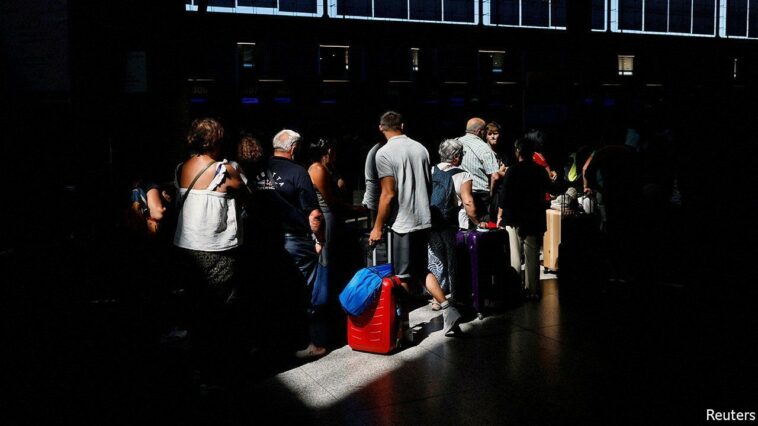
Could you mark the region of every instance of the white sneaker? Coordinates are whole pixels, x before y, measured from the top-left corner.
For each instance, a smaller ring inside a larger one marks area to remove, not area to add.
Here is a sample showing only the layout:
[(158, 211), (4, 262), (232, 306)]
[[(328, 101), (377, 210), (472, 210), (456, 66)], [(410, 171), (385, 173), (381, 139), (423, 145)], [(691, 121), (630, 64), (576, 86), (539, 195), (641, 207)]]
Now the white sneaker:
[(443, 334), (448, 335), (458, 324), (461, 318), (461, 315), (458, 310), (451, 306), (448, 306), (448, 308), (443, 309)]

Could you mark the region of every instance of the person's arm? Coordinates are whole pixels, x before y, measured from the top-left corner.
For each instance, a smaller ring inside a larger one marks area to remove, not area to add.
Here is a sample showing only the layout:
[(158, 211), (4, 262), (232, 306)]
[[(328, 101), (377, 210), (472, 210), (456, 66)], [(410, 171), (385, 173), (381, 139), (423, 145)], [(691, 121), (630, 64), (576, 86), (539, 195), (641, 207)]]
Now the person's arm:
[(396, 182), (394, 177), (390, 176), (387, 176), (380, 179), (381, 189), (381, 194), (379, 199), (379, 203), (377, 217), (373, 228), (370, 234), (369, 241), (371, 245), (375, 244), (381, 240), (383, 227), (390, 216), (392, 202), (396, 196), (396, 191), (395, 186)]
[(311, 231), (316, 238), (316, 244), (321, 245), (325, 244), (325, 236), (323, 222), (323, 215), (320, 209), (315, 209), (310, 212), (309, 217), (309, 223)]
[(594, 154), (593, 152), (587, 159), (582, 169), (583, 192), (586, 193), (591, 193), (592, 191), (589, 186), (589, 183), (587, 177), (587, 173), (590, 167)]
[(500, 187), (498, 199), (498, 203), (497, 224), (498, 227), (505, 227), (504, 218), (504, 209), (508, 207), (509, 204), (511, 204), (512, 200), (510, 200), (511, 194), (510, 187), (512, 183), (511, 176), (513, 168), (509, 168), (504, 177), (502, 185)]
[(147, 219), (147, 225), (148, 233), (152, 235), (156, 234), (158, 232), (159, 222), (163, 219), (166, 209), (163, 205), (158, 188), (151, 188), (147, 193), (147, 206), (149, 210), (149, 216)]
[(547, 166), (546, 169), (548, 173), (548, 176), (551, 181), (555, 181), (557, 178), (557, 172), (553, 171), (550, 167), (551, 166)]
[(473, 180), (467, 180), (461, 184), (460, 190), (460, 194), (461, 200), (467, 215), (469, 219), (475, 226), (479, 226), (479, 221), (477, 218), (476, 209), (473, 197)]
[(490, 184), (489, 186), (490, 194), (492, 197), (494, 189), (496, 185), (497, 181), (501, 179), (501, 175), (499, 174), (500, 168), (498, 163), (497, 158), (494, 153), (491, 149), (488, 149), (481, 154), (482, 158), (483, 167), (486, 174), (490, 176)]
[(240, 189), (245, 186), (244, 181), (242, 180), (240, 172), (236, 168), (229, 164), (226, 164), (227, 177), (224, 182), (226, 188), (235, 191)]
[(548, 175), (542, 179), (542, 186), (544, 191), (546, 192), (550, 192), (550, 191), (554, 185), (555, 181)]
[(496, 183), (503, 177), (498, 170), (490, 175), (490, 184), (489, 189), (490, 187), (490, 196), (494, 195), (494, 191), (496, 187)]
[(308, 174), (304, 169), (296, 177), (294, 182), (299, 194), (299, 206), (304, 212), (308, 212), (308, 220), (310, 229), (315, 237), (317, 242), (321, 244), (325, 243), (325, 232), (323, 220), (323, 214), (320, 209), (314, 187)]
[(365, 185), (365, 190), (362, 202), (363, 205), (373, 210), (377, 210), (377, 201), (376, 196), (379, 192), (376, 166), (376, 151), (373, 147), (367, 155), (364, 167)]
[(160, 193), (158, 188), (151, 188), (147, 193), (147, 205), (150, 214), (150, 218), (159, 221), (163, 218), (166, 209), (163, 205)]

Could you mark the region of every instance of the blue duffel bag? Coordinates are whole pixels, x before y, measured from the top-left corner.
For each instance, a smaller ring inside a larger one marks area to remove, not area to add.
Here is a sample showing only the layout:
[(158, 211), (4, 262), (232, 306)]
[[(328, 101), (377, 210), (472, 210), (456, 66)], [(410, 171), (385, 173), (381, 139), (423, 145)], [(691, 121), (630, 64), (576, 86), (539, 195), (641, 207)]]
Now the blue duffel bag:
[(366, 308), (376, 301), (380, 293), (383, 278), (394, 275), (392, 264), (384, 264), (359, 269), (340, 294), (339, 299), (344, 310), (349, 314), (354, 316), (358, 316), (362, 314)]

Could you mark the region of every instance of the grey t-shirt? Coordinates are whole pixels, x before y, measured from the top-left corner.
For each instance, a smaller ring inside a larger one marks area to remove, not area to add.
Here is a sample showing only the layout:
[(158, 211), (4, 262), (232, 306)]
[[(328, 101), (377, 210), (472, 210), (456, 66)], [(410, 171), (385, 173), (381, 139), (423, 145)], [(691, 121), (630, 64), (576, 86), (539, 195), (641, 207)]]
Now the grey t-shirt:
[(364, 195), (362, 203), (364, 205), (370, 210), (378, 210), (379, 197), (381, 189), (376, 164), (376, 153), (383, 145), (383, 143), (377, 143), (372, 147), (367, 156), (364, 169), (366, 189)]
[(431, 228), (430, 197), (431, 179), (429, 154), (424, 146), (404, 135), (391, 137), (385, 145), (378, 150), (376, 156), (376, 166), (379, 179), (386, 177), (394, 177), (396, 184), (396, 203), (393, 207), (391, 216), (394, 221), (392, 228), (395, 232), (404, 233)]

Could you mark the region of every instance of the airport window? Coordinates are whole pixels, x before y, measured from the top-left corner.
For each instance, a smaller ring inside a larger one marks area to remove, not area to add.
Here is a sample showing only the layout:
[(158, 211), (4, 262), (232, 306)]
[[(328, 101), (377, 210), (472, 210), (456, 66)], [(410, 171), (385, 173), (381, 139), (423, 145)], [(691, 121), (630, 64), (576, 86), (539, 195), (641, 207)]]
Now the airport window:
[(479, 0), (338, 0), (329, 2), (329, 16), (335, 18), (380, 20), (422, 22), (447, 23), (470, 24), (479, 24)]
[[(480, 8), (484, 25), (532, 28), (566, 29), (568, 0), (463, 0), (331, 0), (327, 2), (320, 0), (208, 0), (206, 10), (213, 13), (227, 13), (322, 17), (326, 13), (333, 18), (445, 23), (474, 25), (479, 24)], [(719, 35), (724, 38), (758, 38), (758, 0), (590, 0), (591, 26), (592, 31), (603, 31), (709, 37)], [(200, 9), (201, 0), (185, 0), (185, 10), (195, 12)]]
[(717, 10), (715, 4), (712, 0), (694, 0), (692, 10), (692, 29), (693, 33), (702, 34), (716, 34), (717, 23), (715, 18), (717, 15)]
[(537, 28), (566, 29), (566, 10), (567, 0), (483, 0), (483, 19), (485, 25)]
[(635, 59), (634, 55), (618, 55), (618, 76), (633, 76), (634, 72), (634, 59)]
[(319, 45), (319, 69), (321, 77), (326, 81), (333, 80), (345, 81), (348, 79), (350, 66), (349, 57), (349, 46), (335, 45)]
[(758, 38), (758, 0), (723, 0), (720, 4), (720, 11), (719, 15), (721, 19), (719, 27), (721, 37), (728, 38)]
[(715, 36), (717, 27), (716, 0), (610, 0), (610, 22), (611, 30), (615, 32), (647, 33), (711, 37)]
[(413, 0), (408, 2), (409, 10), (409, 18), (416, 20), (442, 21), (442, 2), (435, 0)]
[(592, 31), (607, 31), (607, 0), (592, 0), (591, 11), (592, 14), (591, 19), (591, 27)]
[[(207, 6), (207, 12), (251, 14), (268, 15), (301, 16), (319, 17), (323, 15), (323, 1), (319, 0), (209, 0)], [(185, 9), (188, 11), (198, 11), (200, 2), (199, 0), (186, 1)]]

